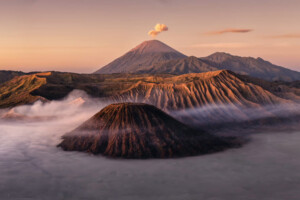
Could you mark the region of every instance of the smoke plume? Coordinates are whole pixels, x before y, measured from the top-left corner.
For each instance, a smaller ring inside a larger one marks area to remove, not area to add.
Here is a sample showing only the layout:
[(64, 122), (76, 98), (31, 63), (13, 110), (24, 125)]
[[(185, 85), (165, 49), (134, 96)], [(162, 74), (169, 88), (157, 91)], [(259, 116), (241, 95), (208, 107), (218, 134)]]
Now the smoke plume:
[(160, 33), (164, 31), (168, 31), (168, 27), (164, 24), (159, 24), (158, 22), (154, 28), (154, 30), (150, 30), (148, 33), (148, 35), (152, 36), (150, 37), (155, 37)]

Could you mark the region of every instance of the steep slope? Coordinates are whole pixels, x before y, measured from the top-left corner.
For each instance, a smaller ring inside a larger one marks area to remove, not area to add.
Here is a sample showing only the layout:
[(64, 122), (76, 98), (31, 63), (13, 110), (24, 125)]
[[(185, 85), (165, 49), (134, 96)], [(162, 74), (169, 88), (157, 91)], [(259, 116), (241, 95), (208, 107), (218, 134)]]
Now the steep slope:
[(270, 92), (257, 85), (250, 83), (244, 82), (233, 72), (225, 70), (211, 72), (188, 74), (161, 79), (157, 81), (154, 80), (140, 81), (135, 84), (127, 90), (113, 97), (120, 101), (126, 101), (130, 100), (135, 101), (141, 101), (147, 103), (154, 103), (159, 108), (166, 110), (174, 110), (202, 106), (208, 104), (232, 104), (250, 106), (255, 106), (269, 104), (284, 103), (289, 101), (276, 96)]
[(160, 62), (174, 59), (185, 58), (186, 56), (163, 43), (157, 40), (149, 40), (151, 41), (146, 41), (134, 48), (124, 55), (118, 58), (107, 65), (103, 67), (94, 73), (104, 74), (119, 73), (136, 73), (136, 71), (141, 70), (154, 64)]
[(227, 148), (230, 144), (216, 137), (206, 133), (199, 133), (185, 125), (153, 106), (145, 104), (122, 103), (120, 104), (113, 104), (106, 107), (90, 119), (74, 130), (63, 136), (63, 140), (58, 146), (69, 151), (87, 151), (96, 154), (100, 153), (107, 156), (129, 158), (165, 158), (191, 155), (209, 153)]
[(176, 76), (164, 79), (157, 82), (145, 81), (140, 81), (127, 90), (112, 98), (117, 102), (125, 102), (123, 101), (150, 103), (163, 110), (166, 111), (189, 125), (200, 125), (205, 122), (207, 124), (218, 123), (253, 120), (254, 118), (277, 117), (281, 105), (286, 105), (286, 111), (295, 111), (299, 112), (299, 106), (293, 101), (278, 97), (262, 87), (249, 82), (245, 82), (238, 78), (236, 74), (230, 71), (224, 70), (197, 74), (191, 74)]
[(195, 73), (199, 73), (218, 70), (218, 68), (210, 65), (208, 64), (204, 61), (200, 59), (193, 56), (190, 57), (162, 62), (160, 62), (152, 65), (146, 68), (138, 70), (136, 73), (160, 74), (180, 74)]
[(17, 105), (28, 104), (32, 103), (40, 99), (41, 100), (45, 100), (45, 99), (39, 96), (35, 96), (31, 95), (31, 92), (39, 88), (43, 85), (46, 84), (46, 78), (43, 76), (47, 76), (51, 74), (52, 73), (36, 73), (38, 74), (28, 75), (18, 76), (7, 82), (1, 85), (0, 90), (0, 108), (7, 107), (12, 107)]
[(267, 80), (271, 81), (280, 80), (287, 81), (291, 81), (300, 80), (300, 72), (293, 71), (286, 68), (275, 65), (271, 63), (260, 58), (244, 57), (235, 56), (225, 53), (219, 53), (219, 52), (211, 55), (202, 59), (206, 61), (210, 65), (219, 69), (225, 69), (233, 71), (240, 74), (247, 75)]
[[(204, 122), (209, 123), (235, 121), (248, 121), (254, 118), (275, 117), (292, 114), (289, 116), (299, 113), (300, 91), (298, 88), (292, 88), (287, 85), (276, 82), (270, 82), (259, 79), (237, 74), (230, 71), (223, 70), (196, 74), (175, 75), (119, 74), (110, 74), (106, 75), (100, 74), (84, 74), (62, 73), (52, 72), (49, 76), (32, 75), (28, 75), (8, 81), (0, 87), (0, 108), (4, 108), (31, 103), (39, 99), (56, 100), (66, 97), (72, 90), (76, 89), (85, 91), (89, 96), (102, 98), (102, 101), (113, 102), (139, 102), (152, 104), (190, 125), (199, 125)], [(38, 81), (29, 81), (30, 78), (44, 79), (41, 85)]]

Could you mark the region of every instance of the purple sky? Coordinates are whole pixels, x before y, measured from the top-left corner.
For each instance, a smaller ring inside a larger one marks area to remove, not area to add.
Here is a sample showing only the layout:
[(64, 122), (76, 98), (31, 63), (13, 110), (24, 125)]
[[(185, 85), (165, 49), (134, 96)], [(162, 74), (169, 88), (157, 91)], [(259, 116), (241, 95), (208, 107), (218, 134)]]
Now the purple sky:
[(156, 38), (187, 55), (192, 55), (200, 57), (205, 56), (217, 51), (224, 51), (235, 55), (261, 57), (274, 63), (300, 71), (300, 28), (299, 24), (300, 14), (300, 0), (255, 0), (251, 1), (247, 0), (184, 0), (106, 0), (0, 0), (0, 69), (21, 70), (25, 71), (38, 70), (53, 70), (83, 72), (92, 72), (129, 50), (141, 42), (152, 38), (147, 33), (154, 28), (155, 24), (160, 23), (166, 24), (170, 29), (159, 34)]

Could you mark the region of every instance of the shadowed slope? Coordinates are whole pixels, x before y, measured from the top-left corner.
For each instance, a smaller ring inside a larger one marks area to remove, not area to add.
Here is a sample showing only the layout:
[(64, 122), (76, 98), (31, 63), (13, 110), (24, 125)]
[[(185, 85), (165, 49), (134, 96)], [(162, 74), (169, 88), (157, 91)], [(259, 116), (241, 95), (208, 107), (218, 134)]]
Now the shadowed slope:
[(286, 81), (291, 81), (300, 80), (300, 72), (293, 71), (273, 64), (260, 58), (243, 57), (235, 56), (225, 53), (215, 53), (207, 57), (197, 58), (192, 56), (190, 57), (172, 60), (161, 62), (156, 63), (150, 66), (145, 67), (138, 70), (134, 73), (141, 73), (160, 74), (164, 73), (171, 74), (178, 74), (197, 73), (213, 71), (220, 70), (230, 70), (236, 73), (247, 75), (271, 81), (279, 80)]
[(193, 56), (185, 58), (166, 61), (157, 63), (148, 67), (139, 69), (136, 73), (140, 73), (161, 74), (165, 74), (163, 73), (172, 74), (180, 74), (195, 73), (199, 73), (218, 70), (218, 68), (210, 65), (208, 64), (204, 61), (200, 59)]
[(244, 75), (236, 74), (237, 77), (242, 81), (246, 83), (251, 83), (255, 85), (257, 85), (281, 98), (294, 101), (300, 103), (300, 89), (299, 85), (300, 81), (286, 82), (280, 81), (276, 81), (272, 82), (257, 78)]
[(121, 104), (112, 104), (106, 107), (83, 124), (73, 131), (63, 136), (63, 140), (59, 146), (66, 150), (87, 151), (96, 154), (100, 153), (104, 155), (113, 157), (136, 158), (163, 158), (183, 156), (208, 153), (221, 150), (230, 146), (228, 142), (206, 133), (199, 133), (185, 125), (153, 106), (145, 104), (119, 103)]
[(19, 71), (12, 71), (4, 70), (0, 70), (0, 84), (1, 84), (14, 78), (14, 77), (23, 75), (26, 73)]

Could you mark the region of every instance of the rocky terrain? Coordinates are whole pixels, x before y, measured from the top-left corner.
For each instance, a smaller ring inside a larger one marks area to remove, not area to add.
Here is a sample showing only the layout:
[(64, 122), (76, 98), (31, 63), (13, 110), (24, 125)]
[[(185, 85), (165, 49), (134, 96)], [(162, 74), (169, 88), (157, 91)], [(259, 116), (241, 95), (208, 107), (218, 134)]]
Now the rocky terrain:
[[(116, 102), (128, 101), (137, 102), (150, 103), (171, 114), (184, 122), (194, 126), (202, 126), (205, 124), (210, 124), (215, 127), (219, 124), (228, 126), (230, 121), (238, 123), (244, 122), (248, 123), (258, 119), (270, 118), (267, 123), (276, 121), (280, 118), (285, 118), (291, 115), (300, 115), (299, 104), (296, 102), (299, 97), (295, 92), (299, 89), (290, 90), (286, 89), (279, 92), (281, 95), (275, 94), (268, 90), (266, 85), (262, 87), (253, 83), (249, 80), (245, 81), (236, 74), (229, 71), (224, 70), (204, 73), (182, 75), (166, 78), (156, 81), (140, 81), (128, 89), (119, 94), (112, 97)], [(266, 121), (261, 121), (260, 124), (266, 124)], [(282, 115), (283, 109), (286, 116)], [(294, 118), (299, 122), (299, 118)]]
[(31, 95), (31, 92), (39, 88), (43, 85), (47, 83), (45, 76), (48, 76), (52, 74), (50, 73), (37, 73), (35, 74), (29, 75), (17, 76), (12, 79), (11, 80), (0, 85), (0, 108), (11, 107), (18, 106), (16, 105), (28, 104), (32, 103), (38, 100), (46, 101), (46, 99), (40, 96)]
[[(1, 85), (0, 90), (4, 91), (0, 96), (0, 107), (5, 108), (10, 108), (18, 105), (31, 104), (38, 100), (47, 101), (63, 99), (73, 90), (82, 90), (92, 97), (98, 98), (107, 103), (129, 102), (146, 103), (154, 105), (184, 122), (190, 125), (202, 126), (204, 122), (215, 127), (217, 123), (226, 124), (230, 122), (244, 122), (248, 123), (261, 118), (269, 118), (271, 122), (277, 123), (279, 117), (289, 119), (298, 120), (298, 117), (288, 117), (299, 115), (300, 89), (296, 87), (292, 87), (281, 82), (271, 82), (260, 79), (238, 74), (225, 70), (202, 73), (193, 73), (181, 75), (118, 74), (81, 74), (54, 72), (43, 74), (34, 74), (17, 77)], [(259, 124), (265, 124), (265, 121), (260, 121)]]
[(235, 73), (225, 70), (210, 72), (202, 73), (196, 73), (176, 76), (150, 81), (151, 80), (139, 81), (128, 89), (113, 97), (120, 101), (141, 101), (147, 103), (152, 103), (162, 109), (169, 110), (173, 110), (198, 107), (210, 104), (229, 104), (249, 106), (255, 107), (261, 105), (285, 103), (292, 102), (288, 100), (280, 98), (263, 88), (250, 82), (245, 82), (239, 78)]
[(67, 151), (81, 151), (90, 152), (94, 154), (101, 154), (112, 157), (133, 158), (166, 158), (210, 153), (222, 150), (234, 145), (228, 141), (201, 131), (196, 131), (183, 124), (152, 105), (127, 103), (120, 103), (118, 104), (112, 104), (106, 107), (76, 129), (63, 136), (63, 140), (58, 146)]

